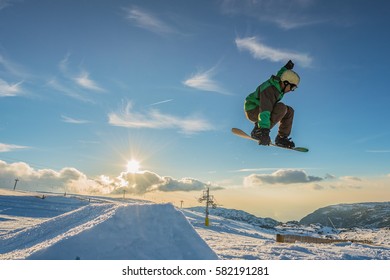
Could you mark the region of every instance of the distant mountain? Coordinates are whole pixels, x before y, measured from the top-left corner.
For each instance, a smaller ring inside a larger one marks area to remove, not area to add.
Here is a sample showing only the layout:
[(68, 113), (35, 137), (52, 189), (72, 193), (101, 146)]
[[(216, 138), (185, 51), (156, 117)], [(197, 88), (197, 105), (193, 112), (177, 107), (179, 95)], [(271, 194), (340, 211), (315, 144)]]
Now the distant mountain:
[(390, 227), (390, 202), (379, 202), (377, 203), (366, 203), (344, 204), (334, 205), (321, 208), (308, 215), (300, 220), (300, 223), (305, 225), (319, 223), (325, 226), (334, 226), (337, 228), (352, 228), (356, 227), (363, 228), (381, 228)]
[[(257, 226), (264, 228), (273, 228), (281, 223), (271, 218), (260, 218), (241, 210), (229, 209), (219, 207), (215, 209), (209, 209), (209, 214), (212, 215), (222, 217), (224, 218), (247, 223), (252, 225)], [(199, 207), (194, 207), (188, 209), (190, 210), (203, 213), (205, 212), (205, 207)]]

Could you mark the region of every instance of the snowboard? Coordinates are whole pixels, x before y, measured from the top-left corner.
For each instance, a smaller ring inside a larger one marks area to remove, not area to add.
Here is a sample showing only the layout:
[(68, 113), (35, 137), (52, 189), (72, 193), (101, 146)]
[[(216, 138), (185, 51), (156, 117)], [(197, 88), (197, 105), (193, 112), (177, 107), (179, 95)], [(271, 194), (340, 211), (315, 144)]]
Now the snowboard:
[[(234, 134), (240, 137), (251, 140), (256, 141), (258, 144), (258, 140), (257, 140), (253, 138), (249, 135), (240, 129), (236, 128), (232, 128), (231, 130), (233, 134)], [(308, 152), (309, 150), (309, 149), (304, 147), (300, 147), (288, 148), (279, 146), (271, 142), (270, 145), (271, 146), (272, 146), (284, 149), (297, 151), (300, 152)]]

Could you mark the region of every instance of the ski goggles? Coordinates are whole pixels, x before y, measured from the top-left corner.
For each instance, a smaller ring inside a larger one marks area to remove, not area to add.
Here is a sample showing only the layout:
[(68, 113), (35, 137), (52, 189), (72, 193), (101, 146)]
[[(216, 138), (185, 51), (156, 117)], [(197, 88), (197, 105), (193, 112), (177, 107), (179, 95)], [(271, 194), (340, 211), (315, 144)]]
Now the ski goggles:
[(290, 91), (295, 91), (293, 90), (297, 89), (298, 86), (295, 84), (291, 83), (287, 81), (283, 81), (284, 85), (286, 86), (290, 85)]
[(297, 85), (293, 84), (290, 83), (290, 90), (293, 91), (296, 89), (297, 89)]

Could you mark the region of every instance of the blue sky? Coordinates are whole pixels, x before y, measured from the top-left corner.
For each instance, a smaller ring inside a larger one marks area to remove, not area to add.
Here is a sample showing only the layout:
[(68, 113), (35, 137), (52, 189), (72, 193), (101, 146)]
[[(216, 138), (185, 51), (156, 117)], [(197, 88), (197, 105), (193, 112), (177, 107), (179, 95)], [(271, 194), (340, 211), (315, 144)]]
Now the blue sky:
[[(344, 202), (390, 200), (390, 169), (389, 118), (387, 84), (389, 39), (386, 33), (389, 5), (388, 1), (330, 1), (310, 0), (244, 1), (226, 0), (204, 1), (63, 1), (44, 1), (0, 0), (0, 168), (0, 186), (11, 187), (16, 177), (20, 179), (20, 188), (120, 193), (124, 188), (130, 193), (173, 202), (185, 198), (188, 207), (206, 185), (219, 190), (214, 193), (220, 204), (282, 219), (296, 219), (321, 206)], [(272, 74), (276, 73), (291, 58), (295, 63), (295, 71), (301, 75), (300, 89), (286, 95), (283, 102), (293, 107), (296, 113), (292, 135), (296, 145), (310, 147), (310, 153), (304, 154), (259, 146), (231, 134), (230, 127), (238, 127), (250, 132), (252, 125), (244, 116), (243, 103), (246, 96)], [(126, 169), (127, 162), (132, 159), (140, 163), (140, 172), (136, 173)]]

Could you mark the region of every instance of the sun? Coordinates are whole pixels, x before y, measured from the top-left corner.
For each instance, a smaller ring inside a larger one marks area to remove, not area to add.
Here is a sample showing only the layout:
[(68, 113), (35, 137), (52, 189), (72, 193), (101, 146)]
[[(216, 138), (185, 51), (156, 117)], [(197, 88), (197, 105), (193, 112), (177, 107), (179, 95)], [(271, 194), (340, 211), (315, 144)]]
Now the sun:
[(134, 159), (133, 159), (129, 161), (128, 160), (127, 167), (127, 172), (130, 173), (138, 173), (140, 170), (140, 165), (139, 161), (138, 161)]

